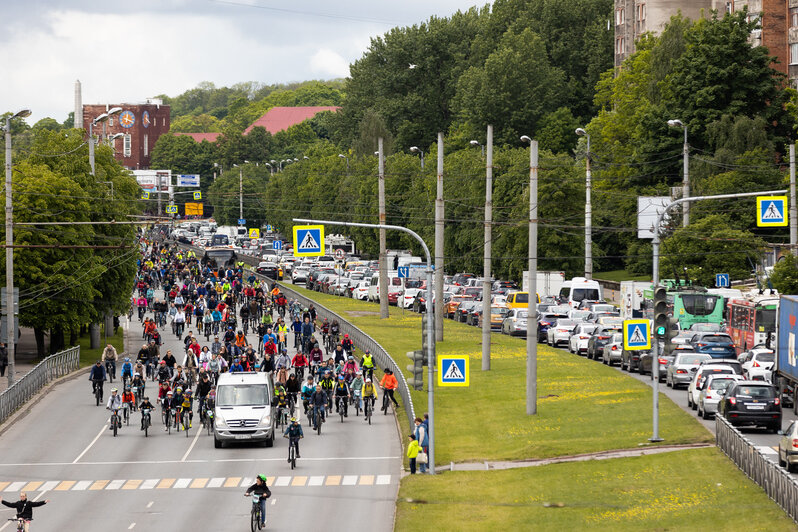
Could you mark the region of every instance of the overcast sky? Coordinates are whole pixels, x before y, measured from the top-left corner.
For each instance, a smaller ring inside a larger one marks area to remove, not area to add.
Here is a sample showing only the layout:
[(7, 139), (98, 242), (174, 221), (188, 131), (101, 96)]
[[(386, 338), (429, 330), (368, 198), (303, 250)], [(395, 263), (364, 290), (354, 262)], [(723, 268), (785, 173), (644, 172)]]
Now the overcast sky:
[(82, 81), (83, 103), (133, 103), (158, 94), (175, 96), (205, 80), (222, 86), (244, 81), (271, 83), (347, 77), (349, 63), (363, 55), (372, 36), (381, 35), (394, 26), (416, 24), (433, 15), (443, 16), (490, 2), (471, 0), (340, 0), (332, 3), (313, 0), (138, 0), (132, 2), (84, 0), (0, 0), (0, 20), (4, 21), (0, 42), (0, 112), (31, 108), (30, 125), (47, 115), (62, 122), (73, 109), (75, 79)]

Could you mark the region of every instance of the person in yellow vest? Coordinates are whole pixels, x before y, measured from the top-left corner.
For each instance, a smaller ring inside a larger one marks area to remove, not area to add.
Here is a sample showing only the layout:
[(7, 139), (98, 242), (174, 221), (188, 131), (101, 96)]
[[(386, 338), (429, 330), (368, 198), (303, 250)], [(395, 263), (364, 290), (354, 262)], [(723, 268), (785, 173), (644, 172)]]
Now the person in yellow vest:
[(368, 349), (367, 349), (362, 358), (360, 365), (362, 369), (364, 374), (364, 378), (374, 379), (373, 378), (374, 362), (373, 357)]
[(420, 447), (418, 442), (417, 442), (414, 434), (410, 434), (408, 437), (409, 439), (409, 443), (407, 451), (407, 456), (409, 459), (409, 463), (411, 475), (416, 473), (416, 459), (420, 451)]

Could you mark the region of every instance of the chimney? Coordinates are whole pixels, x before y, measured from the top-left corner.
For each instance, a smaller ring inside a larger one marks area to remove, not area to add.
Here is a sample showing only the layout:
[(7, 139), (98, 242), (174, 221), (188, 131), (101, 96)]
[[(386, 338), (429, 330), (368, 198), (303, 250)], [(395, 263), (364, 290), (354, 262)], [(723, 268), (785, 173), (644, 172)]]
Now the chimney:
[(75, 84), (74, 95), (74, 128), (83, 129), (83, 112), (82, 105), (81, 84), (79, 80), (76, 80)]

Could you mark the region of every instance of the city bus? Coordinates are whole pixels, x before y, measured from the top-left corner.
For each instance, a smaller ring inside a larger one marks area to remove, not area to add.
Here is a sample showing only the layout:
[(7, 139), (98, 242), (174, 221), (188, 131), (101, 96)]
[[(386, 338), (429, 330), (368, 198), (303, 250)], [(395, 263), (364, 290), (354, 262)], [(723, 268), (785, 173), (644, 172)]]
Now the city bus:
[(728, 304), (728, 313), (727, 332), (734, 342), (738, 354), (749, 350), (757, 345), (765, 344), (769, 334), (776, 331), (776, 318), (779, 300), (777, 296), (771, 295), (749, 295), (742, 299), (731, 299)]

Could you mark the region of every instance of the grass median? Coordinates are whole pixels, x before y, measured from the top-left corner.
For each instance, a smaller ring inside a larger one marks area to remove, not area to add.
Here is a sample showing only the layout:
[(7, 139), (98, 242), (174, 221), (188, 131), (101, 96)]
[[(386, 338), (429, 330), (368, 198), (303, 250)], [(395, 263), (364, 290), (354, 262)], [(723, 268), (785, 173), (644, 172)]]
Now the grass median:
[[(470, 388), (435, 388), (435, 413), (436, 463), (542, 458), (648, 445), (652, 427), (651, 388), (613, 369), (567, 352), (540, 345), (538, 351), (538, 415), (525, 415), (525, 373), (526, 355), (524, 339), (492, 334), (491, 371), (481, 372), (481, 329), (444, 319), (444, 341), (437, 344), (437, 355), (467, 355), (470, 359)], [(421, 348), (421, 315), (391, 307), (391, 318), (386, 320), (379, 319), (379, 305), (312, 292), (291, 286), (347, 319), (373, 337), (387, 350), (402, 369), (410, 362), (405, 353)], [(660, 434), (670, 444), (714, 441), (712, 435), (695, 420), (662, 394), (660, 404)], [(412, 395), (417, 415), (427, 411), (427, 392), (412, 391)]]
[(500, 471), (449, 472), (433, 477), (418, 475), (403, 478), (399, 494), (395, 530), (402, 532), (428, 529), (430, 523), (445, 523), (444, 528), (451, 531), (514, 530), (670, 530), (779, 531), (796, 530), (793, 521), (770, 500), (766, 494), (737, 470), (721, 452), (714, 448), (703, 448), (638, 457), (551, 465)]

